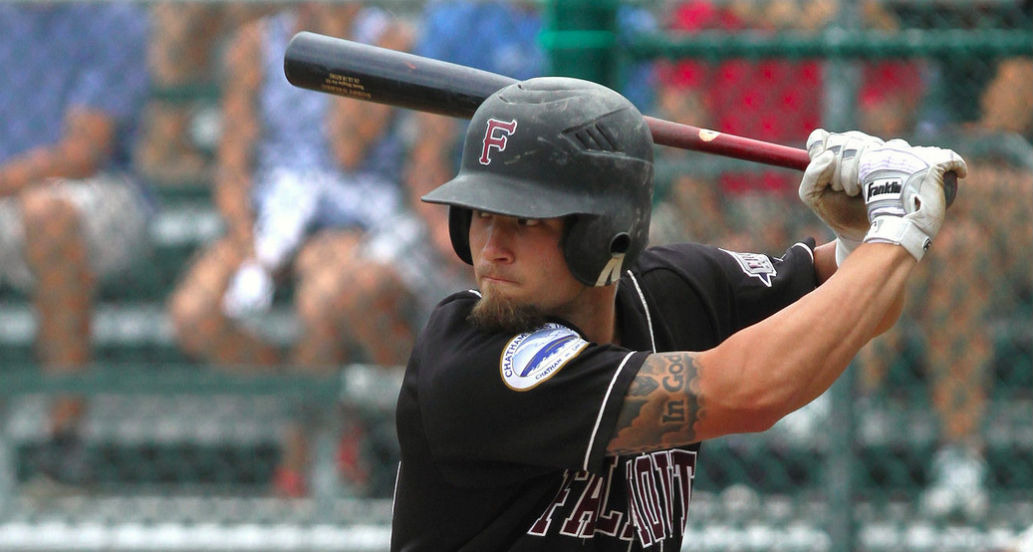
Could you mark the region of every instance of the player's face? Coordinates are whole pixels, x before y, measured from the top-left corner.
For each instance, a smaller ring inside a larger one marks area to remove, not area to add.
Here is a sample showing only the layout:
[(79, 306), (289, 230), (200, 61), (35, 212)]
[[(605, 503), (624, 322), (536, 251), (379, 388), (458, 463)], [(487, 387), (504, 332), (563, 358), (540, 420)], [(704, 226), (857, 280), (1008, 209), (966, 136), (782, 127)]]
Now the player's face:
[(562, 218), (544, 219), (525, 219), (475, 211), (471, 221), (469, 240), (475, 275), (484, 303), (503, 302), (518, 306), (532, 306), (544, 314), (560, 314), (585, 287), (573, 277), (566, 264), (560, 245), (565, 222)]

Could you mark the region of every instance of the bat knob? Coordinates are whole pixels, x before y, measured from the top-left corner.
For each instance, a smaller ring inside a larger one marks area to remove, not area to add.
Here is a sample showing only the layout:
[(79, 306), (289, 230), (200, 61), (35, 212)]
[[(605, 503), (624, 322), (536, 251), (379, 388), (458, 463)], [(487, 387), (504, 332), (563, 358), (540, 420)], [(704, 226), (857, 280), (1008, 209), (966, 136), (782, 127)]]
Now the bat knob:
[(957, 176), (954, 171), (945, 172), (943, 179), (943, 189), (945, 198), (945, 202), (947, 207), (951, 206), (955, 199), (957, 194)]

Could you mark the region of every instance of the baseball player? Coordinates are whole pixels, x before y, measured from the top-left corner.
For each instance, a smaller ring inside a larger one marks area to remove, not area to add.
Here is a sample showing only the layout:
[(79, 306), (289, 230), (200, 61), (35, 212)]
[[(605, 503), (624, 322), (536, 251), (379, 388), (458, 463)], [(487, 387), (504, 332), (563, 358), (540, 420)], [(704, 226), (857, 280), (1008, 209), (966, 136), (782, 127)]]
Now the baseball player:
[[(800, 186), (800, 196), (837, 233), (837, 241), (815, 248), (812, 240), (794, 244), (779, 258), (691, 244), (646, 248), (652, 196), (652, 139), (642, 115), (622, 96), (602, 86), (574, 79), (549, 77), (523, 81), (489, 96), (471, 119), (458, 176), (424, 196), (424, 201), (449, 205), (449, 228), (455, 253), (473, 266), (478, 289), (453, 294), (440, 302), (414, 346), (398, 401), (397, 420), (401, 454), (394, 507), (392, 550), (679, 550), (702, 442), (725, 434), (761, 431), (826, 391), (862, 345), (897, 320), (907, 277), (941, 226), (945, 208), (942, 175), (950, 169), (964, 177), (965, 162), (948, 149), (912, 147), (901, 141), (884, 142), (864, 134), (813, 132), (808, 146), (812, 159)], [(858, 196), (846, 209), (825, 200), (830, 192)]]

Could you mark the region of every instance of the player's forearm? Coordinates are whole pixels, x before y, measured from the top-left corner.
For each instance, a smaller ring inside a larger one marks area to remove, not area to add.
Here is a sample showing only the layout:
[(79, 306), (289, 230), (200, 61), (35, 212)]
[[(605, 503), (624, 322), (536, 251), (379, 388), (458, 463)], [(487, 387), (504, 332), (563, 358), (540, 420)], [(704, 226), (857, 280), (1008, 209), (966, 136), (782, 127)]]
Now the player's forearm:
[[(903, 289), (916, 261), (903, 248), (885, 244), (866, 244), (855, 251), (831, 278), (817, 290), (765, 320), (734, 335), (720, 346), (700, 356), (701, 373), (708, 377), (701, 380), (701, 395), (729, 401), (726, 407), (733, 411), (741, 410), (761, 419), (768, 425), (811, 401), (825, 391), (843, 371), (860, 348), (879, 332), (881, 326), (898, 314)], [(709, 365), (722, 369), (706, 370)]]
[[(814, 256), (815, 274), (819, 285), (825, 282), (835, 273), (838, 268), (836, 260), (836, 244), (834, 240), (814, 248)], [(904, 306), (905, 298), (904, 289), (897, 297), (894, 305), (888, 310), (886, 315), (877, 327), (876, 335), (880, 335), (892, 327), (899, 318)]]
[(899, 319), (903, 310), (906, 299), (906, 291), (902, 289), (898, 294), (882, 319), (877, 326), (873, 337), (880, 335), (884, 333), (894, 326)]

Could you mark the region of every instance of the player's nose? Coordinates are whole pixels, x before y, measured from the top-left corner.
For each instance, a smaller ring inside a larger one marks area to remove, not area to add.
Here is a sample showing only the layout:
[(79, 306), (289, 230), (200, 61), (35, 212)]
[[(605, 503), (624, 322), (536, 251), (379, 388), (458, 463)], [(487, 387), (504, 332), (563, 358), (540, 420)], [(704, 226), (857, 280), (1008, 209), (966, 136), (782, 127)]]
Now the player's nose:
[(513, 260), (512, 242), (516, 228), (516, 220), (509, 217), (491, 216), (479, 218), (473, 225), (475, 229), (479, 229), (482, 245), (480, 249), (480, 255), (483, 260), (495, 262), (509, 262)]

